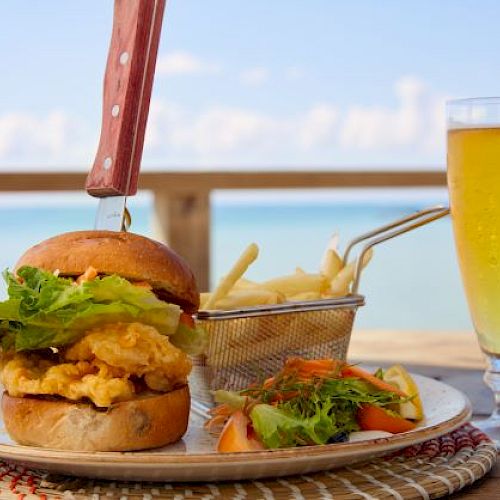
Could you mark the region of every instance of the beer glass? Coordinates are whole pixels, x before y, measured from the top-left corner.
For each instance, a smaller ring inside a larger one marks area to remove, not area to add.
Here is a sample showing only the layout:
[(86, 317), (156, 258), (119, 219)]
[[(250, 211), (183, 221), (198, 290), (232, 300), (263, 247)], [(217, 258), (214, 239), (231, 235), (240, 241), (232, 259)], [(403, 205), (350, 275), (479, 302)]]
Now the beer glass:
[(479, 98), (456, 100), (447, 103), (447, 171), (451, 210), (456, 250), (469, 309), (480, 346), (485, 355), (488, 366), (483, 379), (494, 393), (495, 409), (488, 419), (474, 423), (492, 437), (498, 444), (500, 440), (500, 97), (496, 98)]

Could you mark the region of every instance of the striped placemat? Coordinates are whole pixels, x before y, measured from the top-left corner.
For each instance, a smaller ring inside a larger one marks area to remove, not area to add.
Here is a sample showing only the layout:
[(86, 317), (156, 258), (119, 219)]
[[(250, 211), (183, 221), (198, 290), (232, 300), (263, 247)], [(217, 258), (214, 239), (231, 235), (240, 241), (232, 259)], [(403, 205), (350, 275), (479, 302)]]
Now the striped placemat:
[(347, 500), (393, 498), (398, 500), (439, 498), (460, 490), (485, 475), (493, 466), (497, 457), (496, 448), (486, 436), (473, 426), (468, 424), (440, 438), (407, 448), (391, 456), (348, 467), (306, 475), (254, 481), (211, 483), (174, 483), (116, 482), (59, 476), (0, 462), (0, 498), (21, 500), (84, 499), (156, 500), (161, 498), (178, 500), (187, 499), (291, 499), (315, 498)]

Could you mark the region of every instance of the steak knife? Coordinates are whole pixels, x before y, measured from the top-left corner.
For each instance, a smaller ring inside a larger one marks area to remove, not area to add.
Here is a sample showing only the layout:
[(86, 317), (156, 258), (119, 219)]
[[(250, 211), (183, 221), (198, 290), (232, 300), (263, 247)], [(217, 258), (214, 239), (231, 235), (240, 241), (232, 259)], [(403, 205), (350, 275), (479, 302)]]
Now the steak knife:
[(104, 79), (101, 134), (98, 149), (93, 166), (86, 180), (86, 190), (92, 196), (100, 198), (95, 223), (95, 229), (118, 231), (126, 229), (127, 221), (126, 198), (136, 193), (155, 68), (163, 16), (166, 0), (115, 0), (112, 33)]

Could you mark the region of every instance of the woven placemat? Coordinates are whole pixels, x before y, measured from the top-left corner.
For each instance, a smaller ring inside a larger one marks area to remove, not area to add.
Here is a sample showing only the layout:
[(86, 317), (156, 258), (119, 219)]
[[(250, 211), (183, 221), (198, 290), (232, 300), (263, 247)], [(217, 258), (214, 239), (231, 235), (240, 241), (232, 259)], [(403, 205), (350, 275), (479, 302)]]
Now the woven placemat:
[(164, 483), (116, 482), (60, 476), (22, 468), (0, 461), (0, 498), (21, 500), (84, 499), (100, 500), (105, 499), (130, 499), (155, 500), (160, 498), (180, 500), (185, 499), (252, 499), (329, 498), (346, 500), (392, 498), (400, 500), (438, 498), (460, 490), (485, 475), (493, 466), (497, 457), (496, 448), (486, 436), (470, 424), (440, 438), (407, 448), (391, 456), (344, 468), (306, 475), (256, 481), (209, 483)]

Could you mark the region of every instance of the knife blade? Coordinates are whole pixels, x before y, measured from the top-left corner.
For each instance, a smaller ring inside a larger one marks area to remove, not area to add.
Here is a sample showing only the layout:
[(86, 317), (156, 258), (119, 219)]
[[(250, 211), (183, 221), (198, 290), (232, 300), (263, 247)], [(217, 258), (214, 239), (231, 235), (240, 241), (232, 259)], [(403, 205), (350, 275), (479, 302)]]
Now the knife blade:
[(128, 211), (126, 207), (126, 196), (109, 196), (100, 198), (96, 215), (94, 227), (97, 230), (103, 230), (118, 231), (127, 230), (129, 223), (127, 227), (127, 215)]
[(126, 230), (130, 217), (126, 208), (126, 198), (136, 193), (155, 68), (163, 16), (166, 0), (115, 0), (111, 40), (104, 79), (102, 120), (100, 141), (95, 160), (86, 182), (86, 190), (91, 195), (100, 198), (94, 228), (115, 231)]

